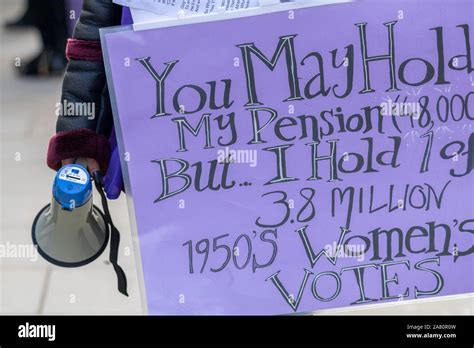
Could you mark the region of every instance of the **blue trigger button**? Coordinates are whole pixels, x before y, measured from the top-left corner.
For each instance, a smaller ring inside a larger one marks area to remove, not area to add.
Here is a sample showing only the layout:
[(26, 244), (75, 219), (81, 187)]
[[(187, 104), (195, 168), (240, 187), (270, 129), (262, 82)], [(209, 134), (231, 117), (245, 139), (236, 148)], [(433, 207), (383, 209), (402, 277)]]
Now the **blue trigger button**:
[(92, 195), (92, 186), (90, 176), (85, 167), (75, 164), (63, 166), (57, 173), (53, 185), (53, 196), (63, 209), (71, 211), (76, 207), (79, 207), (88, 202)]

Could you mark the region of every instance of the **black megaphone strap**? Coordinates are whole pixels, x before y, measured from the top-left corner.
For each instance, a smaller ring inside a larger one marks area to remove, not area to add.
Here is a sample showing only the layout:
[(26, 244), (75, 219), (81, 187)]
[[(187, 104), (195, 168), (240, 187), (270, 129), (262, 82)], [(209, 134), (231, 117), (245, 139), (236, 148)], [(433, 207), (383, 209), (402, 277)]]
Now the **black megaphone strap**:
[(95, 171), (93, 175), (95, 186), (101, 197), (102, 206), (104, 210), (105, 221), (110, 227), (111, 232), (110, 235), (110, 252), (109, 259), (114, 269), (117, 276), (118, 286), (119, 292), (128, 297), (127, 288), (127, 281), (125, 273), (122, 268), (118, 264), (118, 254), (120, 239), (120, 233), (113, 223), (108, 206), (107, 200), (106, 196), (102, 187), (102, 179), (99, 171)]

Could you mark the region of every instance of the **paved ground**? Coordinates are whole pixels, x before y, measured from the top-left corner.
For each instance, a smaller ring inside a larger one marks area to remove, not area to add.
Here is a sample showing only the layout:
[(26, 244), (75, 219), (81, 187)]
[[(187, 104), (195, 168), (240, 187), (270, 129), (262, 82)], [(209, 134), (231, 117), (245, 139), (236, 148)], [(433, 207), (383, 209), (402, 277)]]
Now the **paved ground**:
[[(48, 140), (54, 131), (55, 117), (54, 108), (60, 95), (61, 79), (22, 79), (17, 76), (14, 63), (18, 59), (23, 60), (35, 54), (38, 49), (38, 35), (33, 29), (19, 32), (1, 32), (0, 45), (0, 94), (1, 98), (0, 121), (0, 222), (0, 241), (3, 245), (26, 246), (31, 245), (31, 226), (34, 215), (49, 201), (54, 172), (46, 167), (45, 156)], [(142, 313), (132, 243), (125, 198), (110, 203), (112, 214), (122, 235), (120, 260), (129, 280), (129, 297), (125, 298), (116, 291), (115, 273), (107, 262), (108, 248), (99, 260), (81, 268), (69, 269), (52, 266), (39, 257), (36, 261), (25, 258), (6, 257), (0, 258), (0, 314), (69, 314), (93, 314)], [(474, 314), (472, 297), (455, 297), (391, 304), (380, 307), (376, 305), (333, 311), (324, 311), (320, 313), (349, 314)], [(15, 18), (21, 10), (21, 2), (16, 0), (2, 0), (2, 9), (0, 13), (0, 26), (7, 19)]]

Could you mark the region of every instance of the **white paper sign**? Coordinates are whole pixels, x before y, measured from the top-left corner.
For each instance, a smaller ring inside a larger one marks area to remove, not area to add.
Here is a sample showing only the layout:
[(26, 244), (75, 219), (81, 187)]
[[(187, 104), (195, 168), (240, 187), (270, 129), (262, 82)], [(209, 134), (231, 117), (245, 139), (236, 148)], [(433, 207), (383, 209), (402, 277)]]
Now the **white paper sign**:
[(186, 15), (193, 14), (207, 14), (216, 12), (218, 8), (222, 8), (226, 11), (230, 11), (249, 8), (252, 7), (256, 7), (260, 4), (258, 0), (114, 0), (114, 2), (120, 5), (129, 7), (133, 9), (139, 9), (153, 12), (162, 15), (175, 16), (181, 12)]

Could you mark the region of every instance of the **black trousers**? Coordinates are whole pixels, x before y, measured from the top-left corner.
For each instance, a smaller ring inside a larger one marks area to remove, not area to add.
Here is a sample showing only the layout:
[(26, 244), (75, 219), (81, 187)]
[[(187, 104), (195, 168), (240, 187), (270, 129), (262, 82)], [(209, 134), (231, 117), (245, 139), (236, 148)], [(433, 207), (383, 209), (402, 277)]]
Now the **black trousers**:
[(61, 52), (65, 51), (67, 39), (67, 23), (68, 17), (66, 11), (65, 0), (28, 0), (28, 7), (27, 16), (30, 16), (32, 23), (39, 29), (43, 43), (45, 49)]

